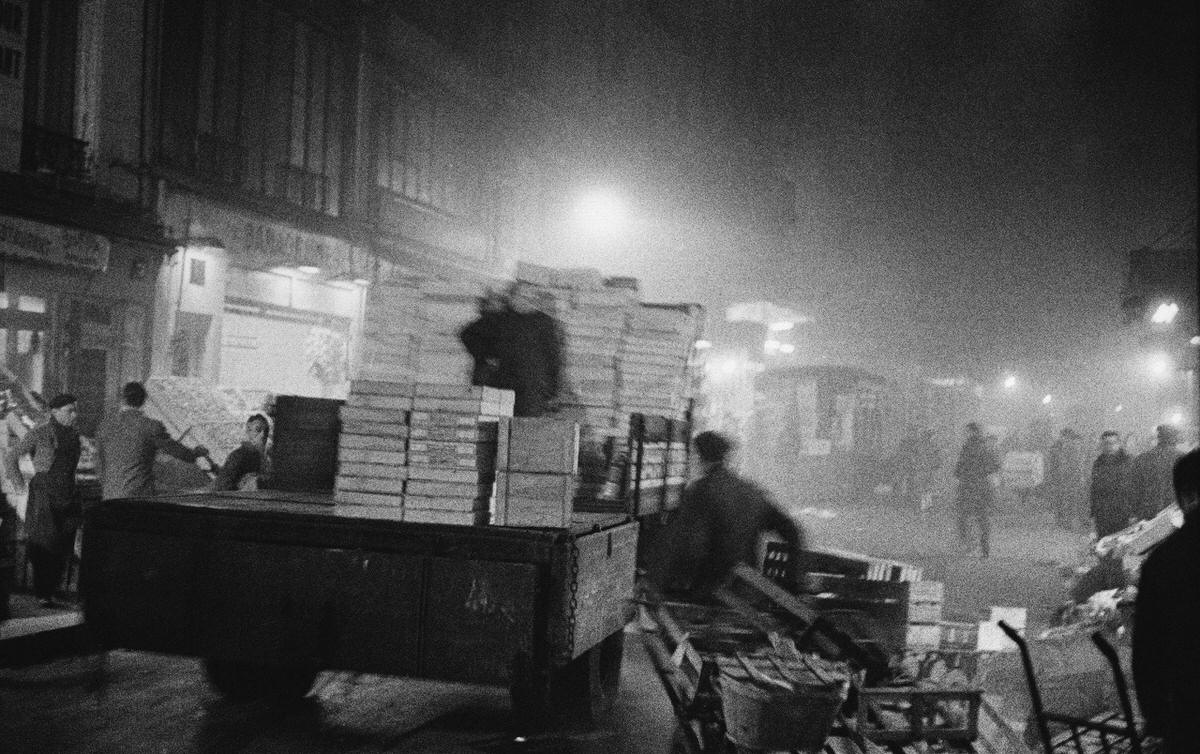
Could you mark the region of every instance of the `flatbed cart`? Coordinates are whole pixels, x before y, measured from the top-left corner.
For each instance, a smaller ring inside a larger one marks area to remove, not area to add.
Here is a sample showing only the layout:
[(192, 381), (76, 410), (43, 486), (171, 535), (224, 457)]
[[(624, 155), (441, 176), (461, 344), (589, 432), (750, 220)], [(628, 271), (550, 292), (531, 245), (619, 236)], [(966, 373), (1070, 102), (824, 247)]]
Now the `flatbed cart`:
[[(786, 750), (835, 754), (869, 754), (923, 751), (973, 752), (982, 692), (971, 689), (936, 689), (881, 685), (890, 676), (887, 664), (802, 601), (752, 569), (738, 565), (730, 585), (716, 592), (717, 605), (645, 600), (639, 606), (642, 638), (679, 723), (673, 742), (673, 752), (699, 754)], [(837, 684), (838, 666), (844, 669), (848, 688), (832, 700), (828, 691)], [(799, 675), (823, 679), (827, 687), (799, 685)]]

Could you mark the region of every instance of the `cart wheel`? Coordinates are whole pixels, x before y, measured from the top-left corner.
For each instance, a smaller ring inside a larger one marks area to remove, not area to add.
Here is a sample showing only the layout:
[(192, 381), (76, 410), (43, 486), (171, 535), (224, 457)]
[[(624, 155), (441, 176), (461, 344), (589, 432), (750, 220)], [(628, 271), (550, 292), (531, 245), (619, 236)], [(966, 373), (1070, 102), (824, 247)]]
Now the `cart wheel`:
[(204, 665), (206, 674), (211, 685), (220, 693), (231, 700), (244, 701), (267, 698), (282, 701), (296, 700), (305, 696), (314, 683), (318, 670), (305, 666), (280, 666), (211, 658), (205, 658)]

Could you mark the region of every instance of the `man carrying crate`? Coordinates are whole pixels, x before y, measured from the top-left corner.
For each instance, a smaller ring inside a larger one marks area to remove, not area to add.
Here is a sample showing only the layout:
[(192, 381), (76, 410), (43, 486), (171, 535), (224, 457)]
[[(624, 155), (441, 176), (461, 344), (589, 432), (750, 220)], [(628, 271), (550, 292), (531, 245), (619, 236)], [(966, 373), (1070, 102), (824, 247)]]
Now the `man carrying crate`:
[(742, 562), (753, 565), (757, 559), (758, 535), (775, 530), (791, 549), (793, 563), (807, 541), (799, 523), (778, 506), (763, 489), (728, 468), (727, 460), (733, 448), (732, 442), (720, 433), (705, 431), (692, 439), (701, 463), (702, 476), (685, 488), (681, 505), (662, 539), (662, 548), (652, 560), (648, 576), (660, 588), (670, 591), (681, 590), (703, 602), (725, 579), (736, 564)]

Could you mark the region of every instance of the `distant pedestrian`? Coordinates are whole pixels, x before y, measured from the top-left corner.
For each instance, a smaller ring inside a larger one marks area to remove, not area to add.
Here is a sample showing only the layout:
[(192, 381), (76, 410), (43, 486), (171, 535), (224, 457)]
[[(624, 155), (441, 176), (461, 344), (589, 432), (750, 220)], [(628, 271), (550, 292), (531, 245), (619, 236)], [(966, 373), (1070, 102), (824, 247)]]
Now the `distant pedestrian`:
[(269, 489), (271, 466), (267, 449), (270, 433), (270, 428), (266, 417), (261, 414), (252, 414), (245, 423), (245, 438), (239, 447), (231, 452), (214, 479), (213, 486), (214, 491), (227, 491), (243, 489)]
[(49, 400), (50, 419), (25, 434), (7, 457), (6, 471), (14, 490), (26, 486), (18, 463), (23, 455), (31, 456), (35, 472), (28, 485), (25, 527), (28, 557), (33, 567), (34, 592), (42, 607), (53, 607), (55, 594), (62, 580), (65, 564), (73, 551), (78, 517), (81, 513), (81, 503), (75, 480), (76, 469), (81, 453), (81, 441), (78, 431), (74, 428), (78, 415), (77, 399), (71, 394), (60, 394)]
[(996, 451), (983, 434), (979, 425), (973, 421), (966, 425), (967, 437), (960, 451), (953, 475), (959, 480), (956, 500), (958, 533), (961, 544), (970, 545), (972, 522), (977, 526), (981, 553), (986, 559), (990, 553), (990, 512), (995, 503), (994, 474), (1000, 471), (1001, 465)]
[(1141, 519), (1150, 519), (1176, 501), (1172, 485), (1172, 471), (1175, 463), (1183, 454), (1178, 450), (1179, 434), (1175, 427), (1165, 424), (1156, 428), (1157, 444), (1151, 449), (1137, 456), (1133, 461), (1130, 482), (1132, 514)]
[(1053, 506), (1056, 522), (1061, 527), (1070, 531), (1082, 531), (1086, 526), (1085, 502), (1088, 479), (1087, 461), (1082, 439), (1072, 428), (1063, 428), (1058, 439), (1049, 449), (1046, 475), (1045, 488)]
[(1089, 510), (1098, 537), (1105, 537), (1129, 526), (1132, 513), (1130, 499), (1130, 478), (1132, 459), (1122, 446), (1119, 433), (1111, 430), (1102, 433), (1100, 443), (1100, 454), (1093, 462), (1091, 476)]
[(208, 455), (208, 451), (202, 444), (190, 449), (171, 437), (162, 422), (145, 416), (142, 409), (147, 396), (145, 388), (140, 382), (128, 382), (122, 388), (122, 406), (115, 416), (106, 417), (97, 434), (97, 471), (101, 481), (103, 499), (151, 496), (157, 494), (154, 476), (155, 457), (160, 451), (189, 463)]

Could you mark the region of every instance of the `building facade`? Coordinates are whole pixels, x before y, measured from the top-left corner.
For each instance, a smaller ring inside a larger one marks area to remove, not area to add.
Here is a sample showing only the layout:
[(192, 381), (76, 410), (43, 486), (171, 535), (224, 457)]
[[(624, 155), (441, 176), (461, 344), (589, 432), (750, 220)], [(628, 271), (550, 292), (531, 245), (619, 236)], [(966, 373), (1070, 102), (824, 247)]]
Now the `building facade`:
[(596, 179), (619, 182), (656, 220), (646, 253), (673, 253), (654, 238), (678, 238), (700, 218), (717, 218), (692, 240), (756, 254), (784, 237), (795, 207), (791, 185), (772, 170), (757, 101), (755, 58), (761, 14), (741, 3), (718, 1), (658, 5), (622, 0), (588, 3), (420, 2), (397, 4), (361, 0), (0, 0), (0, 332), (5, 366), (36, 391), (71, 390), (84, 399), (84, 430), (90, 430), (123, 380), (170, 374), (256, 390), (339, 397), (354, 372), (371, 285), (402, 275), (463, 282), (480, 288), (510, 278), (517, 262), (573, 249), (565, 219), (573, 187)]

